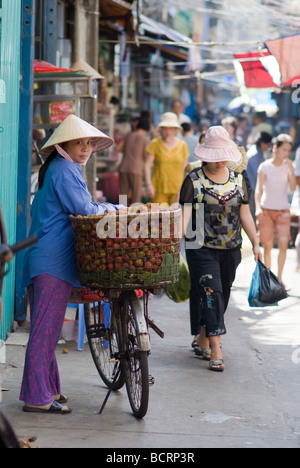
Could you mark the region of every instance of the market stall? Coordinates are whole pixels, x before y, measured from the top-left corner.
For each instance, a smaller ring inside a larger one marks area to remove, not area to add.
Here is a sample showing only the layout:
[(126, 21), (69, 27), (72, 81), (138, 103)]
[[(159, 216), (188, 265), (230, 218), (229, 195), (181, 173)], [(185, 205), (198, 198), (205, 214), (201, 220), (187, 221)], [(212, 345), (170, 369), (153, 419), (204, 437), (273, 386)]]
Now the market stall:
[(33, 128), (43, 128), (47, 130), (55, 129), (69, 114), (74, 114), (95, 125), (97, 124), (97, 115), (95, 111), (97, 99), (97, 79), (82, 72), (75, 71), (72, 69), (62, 69), (55, 67), (42, 67), (36, 64), (35, 68), (34, 89), (34, 123)]
[[(34, 73), (34, 93), (33, 100), (34, 104), (33, 117), (33, 153), (38, 154), (38, 150), (43, 144), (43, 142), (68, 115), (73, 114), (98, 127), (97, 99), (98, 95), (97, 90), (97, 81), (103, 77), (82, 61), (78, 61), (72, 69), (65, 69), (56, 67), (49, 63), (35, 60)], [(96, 166), (95, 161), (91, 159), (85, 174), (90, 191), (94, 196), (96, 185)], [(34, 160), (33, 156), (32, 178), (31, 185), (31, 193), (34, 194), (37, 188), (37, 173), (43, 161), (39, 157)], [(38, 139), (34, 138), (38, 131), (43, 131), (44, 135)], [(101, 156), (106, 158), (106, 153)]]

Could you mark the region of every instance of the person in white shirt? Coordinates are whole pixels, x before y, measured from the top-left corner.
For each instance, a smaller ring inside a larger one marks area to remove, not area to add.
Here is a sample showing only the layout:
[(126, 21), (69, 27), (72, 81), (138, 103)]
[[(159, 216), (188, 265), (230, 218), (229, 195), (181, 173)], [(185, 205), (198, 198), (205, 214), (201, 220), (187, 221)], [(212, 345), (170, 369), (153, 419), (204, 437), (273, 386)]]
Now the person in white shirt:
[(293, 141), (289, 135), (281, 134), (276, 139), (273, 148), (272, 158), (261, 164), (258, 169), (258, 177), (255, 196), (257, 225), (260, 237), (260, 241), (264, 248), (264, 261), (266, 266), (271, 269), (271, 253), (274, 243), (274, 231), (276, 231), (279, 252), (278, 261), (278, 278), (282, 283), (282, 276), (290, 237), (291, 219), (290, 215), (289, 188), (293, 193), (296, 188), (296, 178), (293, 163), (289, 158), (291, 151)]
[(171, 111), (176, 114), (180, 125), (184, 123), (190, 123), (191, 125), (191, 120), (189, 116), (183, 113), (183, 104), (181, 100), (179, 99), (177, 99), (173, 101)]

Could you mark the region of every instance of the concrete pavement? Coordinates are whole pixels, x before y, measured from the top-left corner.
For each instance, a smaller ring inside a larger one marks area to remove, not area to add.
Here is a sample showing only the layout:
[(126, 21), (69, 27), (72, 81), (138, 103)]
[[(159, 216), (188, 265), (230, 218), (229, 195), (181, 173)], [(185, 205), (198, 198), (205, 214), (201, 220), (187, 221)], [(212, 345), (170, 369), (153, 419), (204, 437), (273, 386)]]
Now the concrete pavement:
[[(150, 372), (155, 378), (155, 385), (150, 388), (150, 398), (148, 414), (143, 420), (138, 421), (132, 416), (125, 389), (112, 394), (102, 415), (95, 414), (99, 409), (107, 392), (96, 371), (87, 344), (83, 352), (78, 352), (76, 343), (72, 342), (57, 347), (57, 354), (61, 375), (63, 392), (69, 396), (69, 403), (73, 410), (72, 414), (63, 416), (23, 413), (18, 397), (22, 375), (25, 349), (21, 343), (7, 345), (7, 364), (0, 365), (2, 386), (10, 390), (3, 393), (1, 410), (11, 423), (19, 439), (37, 437), (32, 447), (49, 448), (174, 448), (287, 448), (300, 447), (300, 406), (298, 402), (300, 391), (300, 287), (300, 274), (295, 272), (295, 250), (289, 250), (286, 268), (286, 282), (291, 288), (291, 296), (275, 308), (250, 309), (247, 302), (250, 281), (255, 265), (246, 248), (244, 259), (239, 269), (226, 319), (228, 334), (222, 338), (223, 349), (226, 368), (223, 374), (214, 373), (208, 370), (208, 363), (194, 356), (190, 348), (192, 338), (189, 331), (188, 303), (174, 304), (166, 296), (150, 300), (150, 317), (166, 332), (163, 340), (151, 332), (152, 352), (149, 358)], [(19, 334), (21, 342), (28, 332), (20, 327), (12, 336), (16, 342)], [(63, 348), (68, 348), (69, 354), (63, 354)]]

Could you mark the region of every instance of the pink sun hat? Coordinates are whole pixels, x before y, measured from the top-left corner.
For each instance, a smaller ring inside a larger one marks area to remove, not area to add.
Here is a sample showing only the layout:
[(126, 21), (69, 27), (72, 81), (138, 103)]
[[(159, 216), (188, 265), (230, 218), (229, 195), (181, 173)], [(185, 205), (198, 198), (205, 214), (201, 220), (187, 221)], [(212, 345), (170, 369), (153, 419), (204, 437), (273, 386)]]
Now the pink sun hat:
[(221, 126), (211, 126), (207, 131), (205, 135), (205, 140), (204, 144), (199, 145), (195, 148), (194, 152), (194, 156), (201, 161), (211, 163), (222, 162), (226, 161), (231, 162), (237, 162), (241, 160), (241, 154), (237, 146), (230, 138), (230, 136), (226, 129)]

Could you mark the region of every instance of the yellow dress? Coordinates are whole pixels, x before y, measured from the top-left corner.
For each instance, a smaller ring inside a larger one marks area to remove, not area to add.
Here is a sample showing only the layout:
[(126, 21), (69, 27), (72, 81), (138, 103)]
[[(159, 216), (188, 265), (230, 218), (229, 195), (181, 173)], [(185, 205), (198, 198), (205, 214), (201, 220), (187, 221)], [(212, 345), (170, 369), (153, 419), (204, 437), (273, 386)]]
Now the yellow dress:
[(189, 153), (187, 145), (185, 142), (179, 139), (175, 147), (171, 149), (166, 147), (161, 137), (152, 140), (146, 150), (150, 154), (154, 156), (154, 162), (152, 182), (155, 190), (155, 197), (152, 201), (157, 203), (170, 202), (174, 199), (174, 201), (182, 185), (184, 177), (184, 168), (183, 170), (184, 161), (189, 157)]

